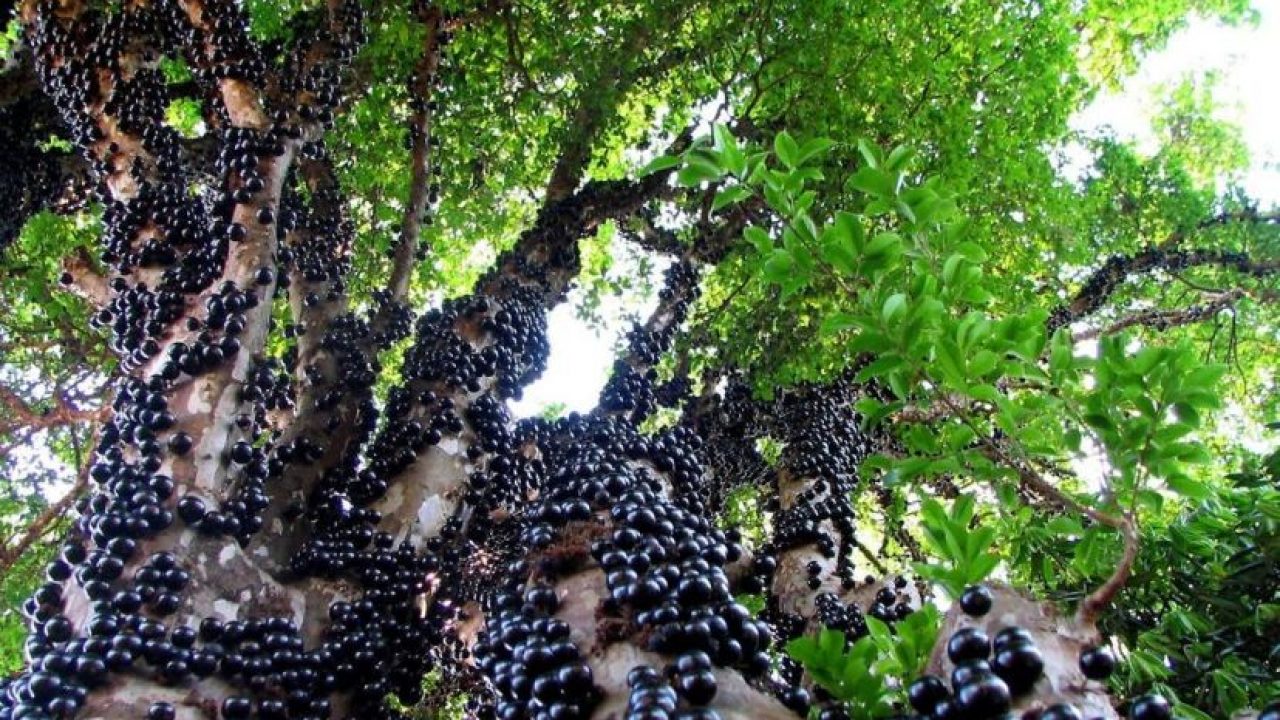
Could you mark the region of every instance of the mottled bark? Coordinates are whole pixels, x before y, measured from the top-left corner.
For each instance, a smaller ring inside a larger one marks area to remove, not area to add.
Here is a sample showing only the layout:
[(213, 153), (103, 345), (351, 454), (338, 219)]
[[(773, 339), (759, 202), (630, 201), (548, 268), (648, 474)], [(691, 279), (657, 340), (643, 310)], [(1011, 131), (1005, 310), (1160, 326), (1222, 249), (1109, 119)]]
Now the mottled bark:
[(1004, 585), (990, 585), (995, 598), (992, 610), (980, 619), (965, 615), (956, 604), (945, 616), (926, 672), (946, 679), (954, 668), (946, 653), (947, 640), (960, 628), (977, 627), (991, 637), (1004, 628), (1016, 626), (1027, 629), (1044, 659), (1044, 674), (1029, 692), (1015, 699), (1012, 711), (1018, 715), (1060, 703), (1067, 703), (1075, 707), (1083, 717), (1111, 720), (1119, 717), (1105, 683), (1087, 680), (1079, 669), (1079, 657), (1083, 651), (1100, 643), (1101, 637), (1092, 622), (1060, 614), (1052, 603), (1035, 601)]

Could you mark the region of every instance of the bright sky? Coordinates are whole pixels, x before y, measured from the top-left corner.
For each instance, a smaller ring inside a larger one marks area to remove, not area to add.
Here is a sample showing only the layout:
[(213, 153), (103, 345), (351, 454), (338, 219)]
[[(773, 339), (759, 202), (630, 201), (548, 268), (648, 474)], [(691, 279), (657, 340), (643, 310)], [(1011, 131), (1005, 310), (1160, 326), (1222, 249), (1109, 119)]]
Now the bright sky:
[[(1280, 203), (1280, 92), (1273, 92), (1280, 67), (1280, 0), (1260, 0), (1254, 3), (1262, 16), (1258, 26), (1233, 28), (1198, 19), (1173, 37), (1165, 50), (1145, 59), (1140, 72), (1117, 93), (1105, 94), (1073, 119), (1072, 127), (1084, 131), (1110, 125), (1120, 137), (1138, 140), (1139, 146), (1151, 149), (1150, 125), (1153, 93), (1159, 85), (1176, 83), (1188, 73), (1200, 73), (1212, 69), (1221, 72), (1216, 96), (1223, 109), (1223, 117), (1241, 125), (1254, 163), (1243, 181), (1250, 194), (1266, 203)], [(642, 308), (622, 308), (616, 301), (609, 307), (612, 320), (600, 334), (576, 320), (570, 303), (563, 304), (550, 313), (549, 326), (551, 349), (547, 372), (525, 391), (523, 400), (510, 405), (518, 416), (529, 416), (554, 403), (564, 403), (569, 410), (587, 411), (593, 408), (613, 362), (615, 342), (631, 325), (621, 318), (627, 310), (644, 318), (657, 300), (651, 296)], [(660, 288), (660, 278), (654, 278), (654, 286)]]
[(1251, 196), (1268, 203), (1280, 203), (1280, 101), (1280, 94), (1274, 91), (1280, 66), (1280, 0), (1255, 0), (1254, 4), (1261, 16), (1258, 26), (1230, 27), (1198, 19), (1172, 38), (1165, 50), (1145, 59), (1138, 74), (1127, 82), (1122, 92), (1101, 97), (1072, 121), (1073, 128), (1084, 130), (1110, 125), (1120, 136), (1138, 140), (1140, 149), (1152, 150), (1152, 137), (1149, 131), (1154, 92), (1160, 84), (1174, 84), (1188, 74), (1198, 75), (1211, 70), (1219, 70), (1220, 78), (1214, 96), (1222, 108), (1220, 116), (1241, 126), (1254, 163), (1243, 181)]

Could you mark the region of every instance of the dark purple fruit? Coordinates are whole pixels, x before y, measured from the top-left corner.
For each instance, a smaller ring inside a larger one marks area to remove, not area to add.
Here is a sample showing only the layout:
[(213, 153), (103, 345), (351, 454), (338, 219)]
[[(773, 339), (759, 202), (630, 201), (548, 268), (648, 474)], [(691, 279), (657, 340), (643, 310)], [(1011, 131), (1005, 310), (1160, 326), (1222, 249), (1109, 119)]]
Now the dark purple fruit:
[(1109, 647), (1103, 646), (1089, 648), (1082, 652), (1079, 659), (1079, 666), (1085, 677), (1094, 680), (1103, 680), (1110, 676), (1116, 665), (1116, 659)]
[(1022, 643), (1034, 643), (1034, 638), (1028, 631), (1023, 628), (1015, 626), (1011, 626), (1002, 629), (996, 633), (992, 640), (993, 651), (998, 652), (1005, 647), (1015, 644)]
[(948, 691), (943, 681), (935, 675), (925, 675), (913, 682), (908, 688), (908, 698), (911, 706), (921, 714), (929, 714), (937, 704), (948, 696)]
[(994, 600), (994, 596), (991, 590), (985, 585), (973, 585), (965, 589), (959, 600), (962, 611), (966, 614), (973, 617), (980, 617), (985, 615), (991, 610)]
[(958, 664), (951, 674), (951, 685), (955, 688), (993, 674), (991, 667), (986, 660), (973, 660)]
[(966, 627), (956, 631), (950, 638), (947, 645), (948, 658), (957, 665), (969, 660), (986, 660), (990, 653), (990, 644), (987, 636), (980, 628)]
[(1006, 682), (1015, 696), (1020, 695), (1031, 689), (1043, 672), (1044, 660), (1038, 649), (1030, 643), (1018, 643), (1004, 648), (995, 654), (992, 664), (994, 672)]
[(1169, 702), (1160, 695), (1150, 694), (1136, 698), (1132, 703), (1127, 716), (1132, 720), (1171, 720), (1172, 712)]
[(990, 675), (960, 686), (955, 691), (955, 703), (966, 717), (975, 718), (984, 718), (999, 715), (1007, 711), (1011, 704), (1011, 693), (1006, 683), (995, 675)]

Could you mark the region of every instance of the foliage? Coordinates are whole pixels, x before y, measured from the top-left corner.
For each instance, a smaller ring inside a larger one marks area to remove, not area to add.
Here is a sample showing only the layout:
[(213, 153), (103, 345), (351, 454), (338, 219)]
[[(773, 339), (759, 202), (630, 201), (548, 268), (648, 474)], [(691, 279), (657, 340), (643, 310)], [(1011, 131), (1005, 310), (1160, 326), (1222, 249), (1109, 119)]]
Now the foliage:
[(465, 717), (465, 708), (466, 698), (464, 694), (456, 692), (445, 692), (442, 672), (437, 667), (422, 678), (421, 687), (423, 699), (413, 704), (405, 704), (401, 699), (391, 694), (387, 699), (387, 706), (392, 710), (408, 720), (460, 720)]
[[(1218, 265), (1160, 269), (1121, 277), (1097, 311), (1058, 328), (1050, 320), (1090, 284), (1104, 260), (1151, 248), (1212, 248), (1275, 263), (1280, 229), (1232, 183), (1248, 162), (1240, 131), (1219, 117), (1212, 75), (1184, 79), (1156, 98), (1158, 148), (1149, 155), (1111, 136), (1073, 137), (1066, 123), (1099, 89), (1116, 83), (1196, 13), (1244, 23), (1252, 14), (1243, 0), (1047, 2), (1025, 5), (962, 1), (851, 3), (845, 0), (516, 2), (450, 40), (434, 98), (433, 202), (410, 295), (416, 310), (465, 293), (530, 223), (551, 177), (566, 157), (584, 166), (589, 179), (614, 179), (676, 169), (668, 211), (645, 219), (687, 244), (694, 225), (742, 213), (752, 221), (707, 276), (679, 346), (691, 378), (729, 370), (745, 372), (762, 400), (799, 381), (825, 381), (856, 368), (856, 379), (878, 389), (856, 405), (866, 428), (892, 428), (893, 447), (863, 464), (862, 473), (883, 479), (884, 503), (863, 502), (885, 520), (901, 521), (930, 557), (911, 566), (954, 598), (1002, 565), (1010, 580), (1069, 603), (1105, 580), (1123, 553), (1120, 534), (1093, 518), (1102, 513), (1136, 523), (1142, 548), (1131, 580), (1102, 625), (1128, 650), (1122, 691), (1168, 688), (1188, 703), (1183, 711), (1223, 715), (1276, 697), (1279, 610), (1277, 456), (1243, 473), (1227, 474), (1246, 453), (1236, 435), (1280, 411), (1273, 360), (1280, 351), (1273, 278)], [(0, 260), (0, 379), (44, 413), (65, 393), (96, 404), (115, 363), (85, 301), (59, 289), (65, 259), (94, 257), (101, 209), (90, 205), (67, 215), (36, 214)], [(369, 3), (369, 36), (354, 71), (369, 87), (342, 110), (327, 141), (357, 234), (349, 292), (360, 311), (384, 280), (411, 184), (407, 121), (415, 101), (408, 83), (426, 32), (407, 3)], [(868, 617), (869, 636), (854, 639), (832, 630), (794, 640), (787, 650), (830, 692), (864, 714), (883, 714), (923, 663), (937, 627), (936, 609), (927, 605), (892, 630)], [(11, 537), (40, 509), (46, 485), (68, 479), (83, 465), (89, 424), (0, 433), (0, 444), (40, 446), (51, 462), (35, 465), (10, 452), (0, 462), (0, 528)], [(580, 318), (602, 325), (606, 300), (646, 295), (655, 255), (639, 248), (637, 222), (605, 222), (581, 246), (582, 266), (574, 296)], [(0, 673), (19, 664), (18, 600), (31, 589), (51, 548), (43, 545), (25, 556), (1, 584)], [(245, 2), (257, 39), (284, 44), (321, 6), (318, 2)], [(772, 523), (765, 488), (752, 486), (731, 493), (720, 521), (760, 548)], [(1193, 323), (1113, 327), (1142, 313), (1173, 312), (1221, 299), (1231, 290), (1241, 297)], [(183, 97), (169, 105), (165, 121), (192, 143), (208, 137), (198, 100)], [(401, 367), (403, 345), (383, 356), (377, 396), (382, 403)], [(666, 154), (669, 140), (696, 121), (705, 132), (680, 153)], [(175, 88), (191, 80), (186, 66), (167, 60), (160, 69)], [(1072, 178), (1058, 158), (1069, 146), (1088, 158)], [(783, 448), (764, 436), (756, 447), (772, 466)], [(11, 22), (0, 40), (6, 61), (19, 34)], [(268, 353), (279, 358), (290, 343), (276, 332)], [(293, 320), (280, 302), (277, 329)]]
[(853, 641), (840, 631), (822, 627), (816, 637), (804, 636), (791, 640), (785, 648), (789, 656), (802, 665), (820, 687), (842, 702), (847, 703), (855, 717), (882, 717), (888, 715), (910, 680), (918, 676), (926, 665), (938, 632), (939, 614), (932, 605), (926, 605), (892, 627), (873, 617), (866, 617), (868, 634)]
[(761, 546), (768, 536), (771, 526), (765, 510), (762, 489), (751, 485), (744, 485), (730, 493), (725, 500), (725, 506), (719, 519), (721, 527), (738, 529), (744, 545), (748, 550)]
[(921, 510), (921, 531), (932, 554), (943, 559), (946, 564), (917, 563), (912, 566), (920, 576), (937, 584), (954, 600), (958, 599), (966, 587), (979, 583), (993, 571), (999, 562), (999, 557), (988, 551), (995, 540), (995, 530), (983, 525), (972, 530), (975, 503), (971, 496), (965, 495), (955, 500), (949, 515), (939, 502), (930, 498), (924, 500)]
[[(1165, 540), (1179, 536), (1165, 520), (1172, 509), (1221, 502), (1224, 488), (1205, 482), (1198, 467), (1215, 461), (1204, 439), (1204, 419), (1223, 406), (1219, 383), (1228, 367), (1204, 361), (1188, 339), (1152, 343), (1123, 332), (1102, 333), (1093, 358), (1081, 354), (1069, 328), (1049, 332), (1049, 312), (1034, 308), (995, 314), (1000, 282), (982, 272), (989, 255), (971, 237), (952, 195), (936, 178), (907, 177), (911, 151), (901, 147), (887, 153), (864, 141), (857, 143), (864, 162), (844, 183), (859, 199), (854, 210), (814, 216), (817, 196), (809, 184), (824, 180), (823, 169), (806, 164), (835, 144), (817, 139), (802, 143), (781, 132), (770, 150), (741, 145), (719, 126), (710, 139), (697, 144), (677, 161), (682, 185), (718, 187), (713, 205), (729, 206), (759, 195), (776, 215), (773, 224), (746, 228), (745, 268), (783, 301), (812, 292), (839, 299), (817, 329), (816, 337), (841, 349), (844, 362), (824, 371), (829, 374), (859, 355), (871, 358), (857, 377), (889, 389), (889, 399), (866, 397), (858, 405), (868, 426), (895, 420), (907, 453), (869, 459), (863, 471), (881, 470), (890, 485), (907, 488), (933, 477), (989, 485), (1002, 507), (1022, 520), (1004, 524), (1004, 539), (1043, 532), (1026, 516), (1028, 491), (1077, 511), (1091, 521), (1106, 512), (1142, 527), (1154, 522)], [(993, 571), (1000, 558), (988, 552), (998, 533), (993, 527), (972, 528), (975, 498), (964, 494), (949, 515), (930, 497), (922, 505), (918, 524), (927, 548), (943, 563), (915, 563), (916, 572), (940, 585), (952, 598)], [(873, 715), (883, 700), (872, 670), (873, 650), (856, 642), (846, 651), (830, 635), (799, 641), (793, 654), (830, 693)], [(1182, 632), (1138, 636), (1128, 668), (1149, 683), (1171, 675), (1155, 658), (1170, 658), (1172, 645), (1206, 633), (1266, 632), (1273, 621), (1270, 597), (1243, 617), (1221, 617), (1219, 625), (1180, 608), (1170, 619)], [(1235, 711), (1270, 698), (1267, 665), (1208, 655), (1214, 643), (1194, 643), (1185, 667), (1211, 674), (1217, 708)], [(1085, 526), (1071, 513), (1053, 518), (1045, 530), (1080, 537), (1072, 555), (1074, 570), (1101, 583), (1120, 560), (1114, 520)], [(1057, 491), (1041, 476), (1091, 453), (1102, 459), (1100, 485), (1086, 491), (1074, 482)], [(1217, 533), (1239, 532), (1239, 518), (1218, 518)], [(821, 349), (792, 355), (783, 362), (813, 363)], [(941, 411), (915, 422), (919, 408)], [(772, 391), (766, 381), (758, 389), (766, 398)], [(1013, 560), (1027, 562), (1027, 553), (1015, 553)]]

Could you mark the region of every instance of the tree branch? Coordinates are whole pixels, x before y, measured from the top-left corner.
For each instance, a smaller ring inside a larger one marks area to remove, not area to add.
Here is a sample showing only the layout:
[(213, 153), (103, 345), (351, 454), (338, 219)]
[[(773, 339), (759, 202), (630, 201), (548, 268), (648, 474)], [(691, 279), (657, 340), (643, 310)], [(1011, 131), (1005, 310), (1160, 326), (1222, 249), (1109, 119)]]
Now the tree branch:
[(86, 409), (76, 408), (69, 403), (60, 390), (53, 392), (53, 408), (45, 410), (35, 408), (10, 387), (0, 384), (0, 407), (3, 407), (8, 418), (0, 422), (0, 434), (6, 434), (19, 429), (28, 429), (36, 431), (83, 422), (101, 422), (109, 415), (110, 409), (108, 403), (96, 408)]
[(969, 426), (994, 460), (1015, 471), (1022, 483), (1045, 499), (1120, 532), (1124, 545), (1121, 560), (1106, 581), (1083, 601), (1077, 611), (1077, 619), (1091, 628), (1101, 613), (1124, 586), (1130, 575), (1139, 550), (1140, 539), (1137, 532), (1136, 519), (1132, 513), (1115, 515), (1103, 512), (1078, 501), (1047, 481), (1028, 463), (1015, 458), (996, 440), (982, 433), (963, 410), (953, 405), (944, 394), (940, 399), (953, 410), (953, 415)]
[(1053, 311), (1046, 323), (1050, 332), (1086, 317), (1099, 310), (1116, 290), (1131, 276), (1158, 270), (1177, 271), (1196, 266), (1216, 266), (1256, 277), (1263, 277), (1280, 271), (1280, 261), (1256, 262), (1243, 252), (1232, 252), (1206, 248), (1189, 250), (1168, 249), (1163, 245), (1145, 249), (1131, 255), (1116, 255), (1107, 259), (1102, 266), (1089, 277), (1071, 300)]
[(90, 464), (83, 463), (78, 472), (76, 481), (70, 490), (56, 502), (44, 508), (36, 518), (22, 530), (21, 535), (16, 540), (0, 549), (0, 576), (4, 576), (31, 546), (44, 537), (50, 530), (54, 529), (56, 521), (65, 515), (88, 485)]
[(422, 13), (421, 20), (425, 28), (424, 48), (414, 70), (410, 85), (410, 101), (413, 111), (409, 124), (412, 146), (410, 163), (411, 171), (410, 194), (406, 204), (388, 286), (393, 302), (403, 302), (407, 297), (415, 261), (419, 254), (418, 248), (422, 223), (430, 197), (431, 92), (440, 56), (440, 30), (442, 15), (438, 7), (431, 5)]
[(1078, 342), (1115, 334), (1124, 330), (1137, 326), (1146, 327), (1159, 331), (1190, 324), (1213, 317), (1223, 310), (1233, 307), (1240, 299), (1248, 295), (1243, 289), (1232, 289), (1205, 303), (1174, 310), (1150, 310), (1129, 315), (1107, 326), (1083, 331), (1073, 335), (1073, 341)]

